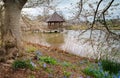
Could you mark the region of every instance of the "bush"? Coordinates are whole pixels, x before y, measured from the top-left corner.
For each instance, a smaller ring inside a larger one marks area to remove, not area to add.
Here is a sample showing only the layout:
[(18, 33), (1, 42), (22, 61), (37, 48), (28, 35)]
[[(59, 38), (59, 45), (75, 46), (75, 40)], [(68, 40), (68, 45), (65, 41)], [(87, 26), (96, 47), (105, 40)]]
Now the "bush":
[(108, 71), (112, 74), (113, 72), (113, 74), (117, 74), (120, 70), (120, 63), (114, 62), (107, 59), (106, 60), (102, 60), (101, 62), (102, 64), (103, 70)]
[(34, 70), (36, 66), (31, 60), (27, 60), (26, 62), (27, 64), (27, 68), (31, 69), (29, 70)]
[(54, 58), (52, 58), (49, 56), (41, 56), (39, 57), (40, 61), (42, 61), (46, 63), (54, 65), (58, 63), (57, 62)]
[(35, 68), (36, 67), (31, 64), (31, 61), (27, 60), (28, 61), (24, 60), (15, 60), (12, 65), (12, 68), (16, 70), (17, 69), (26, 69), (24, 68), (28, 69), (27, 68), (31, 70), (34, 70)]
[[(102, 60), (101, 62), (98, 62), (98, 66), (96, 67), (96, 65), (89, 66), (83, 70), (83, 73), (85, 73), (86, 75), (92, 76), (92, 77), (95, 77), (95, 78), (120, 78), (120, 71), (118, 72), (117, 69), (116, 69), (117, 67), (115, 67), (115, 66), (118, 66), (119, 69), (119, 65), (118, 65), (118, 62), (117, 65), (116, 64), (115, 62), (112, 62), (112, 64), (111, 64), (111, 61), (108, 60)], [(114, 70), (116, 73), (113, 73)], [(111, 70), (109, 66), (111, 66)], [(114, 64), (113, 66), (112, 64)], [(105, 67), (105, 69), (103, 69)], [(106, 71), (105, 69), (107, 69)], [(115, 67), (115, 70), (114, 67)], [(104, 64), (104, 65), (103, 64)], [(103, 66), (102, 66), (103, 65)], [(114, 66), (115, 65), (115, 66)], [(108, 66), (108, 67), (107, 67)], [(112, 68), (113, 67), (113, 68)]]
[(14, 69), (18, 69), (21, 68), (22, 69), (27, 68), (27, 64), (26, 61), (22, 60), (15, 60), (12, 65), (13, 70)]
[(96, 78), (102, 78), (103, 74), (103, 73), (96, 69), (90, 68), (92, 67), (88, 67), (84, 69), (83, 72), (87, 75), (92, 76)]
[(107, 72), (99, 70), (101, 69), (97, 69), (90, 67), (88, 67), (84, 69), (83, 72), (84, 73), (87, 75), (97, 78), (114, 78)]

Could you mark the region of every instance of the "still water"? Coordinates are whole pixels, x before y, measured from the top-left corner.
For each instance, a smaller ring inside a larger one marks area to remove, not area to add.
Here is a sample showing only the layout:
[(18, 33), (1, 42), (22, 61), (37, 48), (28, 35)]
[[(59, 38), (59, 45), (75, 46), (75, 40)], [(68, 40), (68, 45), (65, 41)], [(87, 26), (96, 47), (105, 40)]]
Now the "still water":
[[(90, 36), (90, 32), (92, 31), (88, 31), (84, 33), (81, 33), (84, 31), (67, 30), (69, 31), (65, 31), (61, 33), (30, 33), (26, 35), (24, 39), (30, 42), (39, 44), (47, 46), (51, 46), (56, 47), (71, 53), (79, 56), (87, 57), (98, 58), (102, 51), (103, 53), (106, 52), (106, 54), (108, 50), (110, 52), (114, 50), (116, 51), (119, 51), (118, 53), (120, 53), (120, 44), (120, 40), (116, 42), (112, 43), (114, 42), (107, 42), (106, 40), (106, 36), (104, 32), (98, 30), (94, 30), (92, 33), (91, 39)], [(120, 34), (120, 32), (117, 33)]]

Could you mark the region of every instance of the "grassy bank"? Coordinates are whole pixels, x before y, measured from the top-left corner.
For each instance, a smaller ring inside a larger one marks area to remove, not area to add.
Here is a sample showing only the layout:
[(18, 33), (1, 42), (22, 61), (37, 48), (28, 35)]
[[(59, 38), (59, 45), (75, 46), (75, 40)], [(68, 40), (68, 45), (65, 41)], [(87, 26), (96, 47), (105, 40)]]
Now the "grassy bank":
[(70, 78), (70, 77), (74, 78), (81, 77), (85, 78), (87, 76), (82, 72), (82, 68), (83, 69), (91, 63), (94, 63), (94, 60), (81, 57), (70, 54), (69, 53), (59, 49), (55, 47), (48, 47), (37, 44), (27, 43), (25, 41), (25, 45), (24, 46), (26, 51), (25, 53), (26, 55), (21, 58), (17, 58), (12, 64), (8, 64), (0, 63), (0, 78), (32, 78)]
[[(86, 25), (73, 25), (65, 27), (67, 30), (84, 30), (88, 29), (88, 26)], [(120, 26), (112, 26), (108, 28), (111, 30), (120, 30)], [(94, 26), (95, 27), (92, 29), (98, 30), (102, 30), (106, 28), (104, 27), (98, 26)]]
[[(68, 54), (70, 53), (65, 51), (58, 49), (60, 48), (53, 47), (49, 47), (43, 46), (39, 44), (35, 44), (26, 42), (24, 42), (25, 54), (22, 58), (18, 58), (14, 60), (12, 61), (14, 62), (7, 64), (9, 63), (0, 63), (0, 78), (81, 78), (79, 77), (86, 78), (88, 77), (93, 78), (113, 78), (114, 75), (117, 78), (117, 77), (119, 78), (119, 72), (118, 74), (109, 73), (110, 70), (110, 72), (114, 72), (115, 70), (116, 73), (120, 70), (117, 69), (118, 68), (120, 64), (115, 63), (108, 60), (104, 60), (100, 62), (97, 63), (96, 60), (88, 58), (82, 57), (77, 56), (72, 54)], [(110, 67), (115, 67), (118, 66), (116, 69), (116, 71), (115, 68), (113, 68), (114, 70), (110, 69)], [(103, 68), (100, 67), (103, 66)], [(106, 75), (107, 73), (107, 77)]]

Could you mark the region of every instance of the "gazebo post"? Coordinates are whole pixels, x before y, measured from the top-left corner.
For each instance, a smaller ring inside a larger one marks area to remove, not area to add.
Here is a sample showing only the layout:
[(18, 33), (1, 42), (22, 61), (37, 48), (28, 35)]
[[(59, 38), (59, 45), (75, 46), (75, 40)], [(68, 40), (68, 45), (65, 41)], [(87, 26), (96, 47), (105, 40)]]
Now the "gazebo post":
[(61, 23), (59, 21), (59, 29), (61, 25), (60, 26)]
[(63, 22), (61, 22), (61, 28), (63, 28)]
[(50, 30), (52, 26), (52, 22), (50, 22)]
[(48, 28), (49, 26), (49, 21), (48, 23)]
[(50, 27), (50, 23), (48, 21), (48, 27)]

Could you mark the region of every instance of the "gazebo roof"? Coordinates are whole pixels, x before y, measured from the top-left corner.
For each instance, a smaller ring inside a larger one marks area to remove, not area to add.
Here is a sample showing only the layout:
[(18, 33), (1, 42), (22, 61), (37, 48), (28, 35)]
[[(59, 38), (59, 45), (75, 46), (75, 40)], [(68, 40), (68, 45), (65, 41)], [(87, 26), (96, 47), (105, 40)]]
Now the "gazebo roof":
[(53, 15), (52, 15), (48, 18), (46, 22), (65, 22), (65, 21), (62, 16), (61, 16), (56, 12), (54, 12)]

